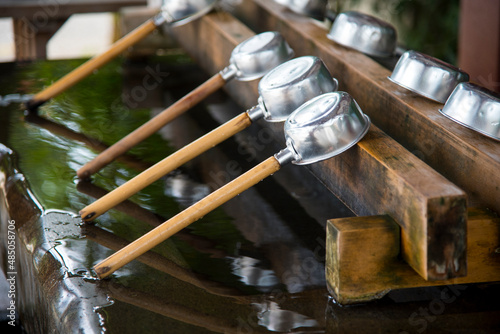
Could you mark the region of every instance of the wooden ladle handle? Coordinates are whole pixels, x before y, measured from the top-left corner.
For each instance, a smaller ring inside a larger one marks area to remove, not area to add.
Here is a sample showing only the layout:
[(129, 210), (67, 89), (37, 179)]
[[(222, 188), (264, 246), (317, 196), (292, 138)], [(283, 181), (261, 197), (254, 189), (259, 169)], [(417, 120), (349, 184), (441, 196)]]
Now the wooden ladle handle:
[(154, 229), (94, 266), (94, 270), (99, 278), (104, 278), (170, 237), (179, 231), (202, 217), (213, 210), (270, 175), (278, 171), (281, 166), (278, 160), (273, 156), (253, 168), (224, 186), (220, 188), (175, 216)]
[(32, 100), (28, 102), (28, 107), (33, 108), (40, 105), (71, 87), (89, 75), (95, 70), (101, 67), (113, 59), (128, 48), (141, 40), (157, 28), (154, 18), (151, 18), (128, 34), (111, 45), (109, 49), (103, 53), (92, 58), (81, 65), (55, 82), (48, 87), (33, 96)]
[(180, 166), (249, 126), (252, 122), (247, 113), (244, 113), (234, 118), (193, 142), (164, 159), (133, 178), (86, 207), (79, 212), (83, 220), (89, 221), (94, 219), (125, 200), (139, 191)]
[(158, 131), (164, 126), (219, 89), (225, 84), (225, 80), (219, 72), (204, 83), (169, 107), (117, 142), (101, 153), (92, 160), (80, 168), (77, 172), (77, 176), (81, 179), (86, 179), (107, 165), (139, 143)]

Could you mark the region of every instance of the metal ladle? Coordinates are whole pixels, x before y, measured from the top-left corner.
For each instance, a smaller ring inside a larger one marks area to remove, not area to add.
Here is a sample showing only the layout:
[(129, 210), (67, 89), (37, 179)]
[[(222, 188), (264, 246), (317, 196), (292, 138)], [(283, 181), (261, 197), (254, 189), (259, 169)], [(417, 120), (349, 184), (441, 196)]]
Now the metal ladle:
[(309, 100), (319, 95), (336, 90), (338, 85), (336, 80), (332, 78), (326, 67), (319, 58), (312, 56), (304, 56), (289, 61), (280, 65), (266, 74), (259, 83), (259, 96), (257, 105), (215, 129), (209, 133), (174, 153), (109, 193), (80, 211), (81, 218), (87, 221), (93, 220), (99, 216), (165, 175), (204, 152), (246, 128), (261, 117), (271, 122), (285, 121), (290, 113)]
[(215, 5), (218, 0), (163, 0), (163, 4), (159, 13), (111, 45), (109, 49), (103, 53), (92, 58), (58, 80), (40, 92), (34, 95), (26, 104), (28, 110), (34, 110), (48, 100), (63, 92), (91, 74), (95, 70), (103, 66), (124, 51), (144, 38), (158, 27), (164, 24), (175, 25), (179, 25), (184, 24), (201, 16), (209, 12)]
[(87, 178), (145, 139), (159, 130), (165, 125), (189, 109), (220, 88), (233, 78), (243, 81), (247, 81), (257, 79), (278, 65), (290, 59), (293, 55), (293, 51), (278, 32), (264, 32), (248, 39), (239, 44), (232, 52), (229, 65), (197, 88), (144, 124), (108, 148), (77, 171), (77, 176), (81, 179)]
[(99, 263), (93, 268), (99, 278), (104, 278), (192, 223), (260, 181), (276, 172), (284, 165), (290, 162), (301, 165), (315, 162), (335, 156), (356, 144), (369, 129), (370, 121), (368, 117), (364, 115), (355, 101), (347, 92), (331, 92), (319, 96), (305, 103), (291, 114), (285, 123), (286, 148), (281, 151), (183, 211)]

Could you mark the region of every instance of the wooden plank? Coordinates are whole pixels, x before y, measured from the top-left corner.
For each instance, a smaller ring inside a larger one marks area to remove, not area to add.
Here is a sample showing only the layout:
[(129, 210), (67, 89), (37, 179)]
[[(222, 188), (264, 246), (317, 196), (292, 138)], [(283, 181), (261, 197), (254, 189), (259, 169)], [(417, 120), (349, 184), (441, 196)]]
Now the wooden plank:
[(75, 13), (80, 13), (117, 12), (120, 8), (130, 6), (147, 6), (147, 0), (39, 0), (5, 0), (0, 2), (0, 17), (24, 18), (35, 21), (37, 25), (42, 25), (52, 18), (66, 18)]
[[(310, 170), (322, 182), (357, 215), (369, 215), (390, 214), (402, 227), (404, 256), (414, 269), (426, 279), (444, 279), (466, 275), (466, 200), (464, 192), (425, 164), (373, 125), (364, 140), (353, 148), (339, 156), (311, 166)], [(182, 47), (189, 51), (203, 69), (212, 74), (227, 65), (231, 51), (243, 38), (241, 31), (246, 32), (235, 19), (225, 13), (213, 13), (202, 18), (194, 23), (177, 28), (172, 32)], [(256, 104), (258, 94), (255, 88), (251, 87), (246, 83), (233, 82), (226, 87), (227, 92), (239, 103), (246, 107)], [(277, 141), (284, 145), (282, 124), (275, 124), (263, 122), (258, 125), (270, 128)], [(301, 53), (300, 48), (295, 51)]]
[(438, 111), (443, 105), (416, 95), (394, 84), (387, 79), (391, 72), (363, 54), (343, 47), (327, 39), (327, 30), (311, 20), (287, 10), (271, 1), (255, 0), (243, 2), (237, 10), (237, 17), (258, 32), (262, 30), (279, 30), (299, 55), (311, 54), (321, 57), (333, 74), (339, 81), (339, 87), (352, 95), (376, 125), (467, 193), (470, 206), (485, 206), (500, 213), (500, 155), (500, 146), (499, 142), (481, 135), (442, 116)]
[(469, 209), (468, 214), (469, 218), (467, 226), (468, 238), (468, 276), (444, 281), (426, 281), (419, 276), (415, 274), (413, 270), (398, 258), (398, 252), (400, 243), (399, 228), (389, 215), (379, 216), (345, 218), (330, 220), (327, 227), (327, 239), (326, 274), (329, 291), (339, 303), (348, 304), (376, 299), (381, 297), (392, 290), (407, 288), (500, 281), (500, 218), (488, 211), (476, 209)]

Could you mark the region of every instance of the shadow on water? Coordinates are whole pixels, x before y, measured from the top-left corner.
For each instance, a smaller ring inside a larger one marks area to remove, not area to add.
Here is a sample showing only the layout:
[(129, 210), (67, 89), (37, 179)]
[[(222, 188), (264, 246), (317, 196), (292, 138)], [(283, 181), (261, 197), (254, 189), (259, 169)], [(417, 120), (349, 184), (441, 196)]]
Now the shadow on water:
[[(128, 155), (104, 168), (89, 181), (78, 181), (75, 176), (77, 170), (107, 146), (115, 142), (206, 79), (205, 75), (181, 53), (143, 63), (121, 63), (117, 60), (40, 108), (38, 115), (27, 115), (19, 103), (0, 108), (0, 235), (5, 236), (9, 221), (16, 220), (17, 315), (29, 332), (73, 332), (96, 333), (104, 331), (127, 333), (250, 333), (273, 332), (346, 333), (374, 332), (395, 333), (448, 332), (452, 331), (492, 333), (498, 328), (498, 309), (487, 296), (492, 290), (477, 286), (457, 289), (456, 302), (448, 304), (440, 314), (426, 317), (418, 312), (431, 310), (441, 290), (435, 288), (390, 295), (375, 303), (341, 308), (328, 297), (324, 277), (324, 226), (327, 218), (353, 215), (303, 169), (290, 167), (243, 193), (116, 272), (108, 279), (100, 281), (93, 278), (91, 268), (100, 261), (209, 193), (230, 162), (246, 170), (275, 150), (272, 143), (267, 143), (253, 159), (237, 154), (248, 136), (257, 136), (256, 130), (248, 130), (157, 181), (97, 219), (95, 225), (83, 224), (76, 214), (79, 210), (217, 125), (215, 112), (239, 114), (242, 110), (221, 93), (209, 99), (133, 149)], [(78, 65), (82, 61), (55, 61), (24, 65), (0, 64), (0, 94), (36, 92)], [(144, 77), (157, 79), (154, 89), (145, 90)], [(6, 247), (0, 247), (2, 269), (6, 272)]]

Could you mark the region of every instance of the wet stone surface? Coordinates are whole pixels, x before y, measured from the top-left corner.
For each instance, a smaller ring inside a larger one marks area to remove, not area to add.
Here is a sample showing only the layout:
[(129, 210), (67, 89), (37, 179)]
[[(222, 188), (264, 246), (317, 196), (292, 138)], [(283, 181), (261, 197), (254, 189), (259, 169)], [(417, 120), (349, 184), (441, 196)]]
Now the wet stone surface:
[[(28, 333), (42, 332), (127, 333), (251, 333), (274, 332), (347, 333), (373, 332), (408, 333), (438, 332), (493, 333), (499, 329), (498, 287), (494, 285), (475, 285), (452, 288), (443, 287), (391, 293), (381, 300), (363, 305), (340, 307), (327, 295), (324, 273), (325, 219), (353, 215), (302, 167), (290, 166), (243, 193), (116, 272), (108, 279), (96, 280), (91, 269), (98, 262), (277, 151), (282, 145), (257, 124), (164, 177), (96, 220), (95, 224), (84, 224), (76, 214), (81, 209), (159, 160), (244, 110), (221, 93), (211, 97), (132, 150), (129, 156), (111, 164), (85, 182), (76, 180), (76, 170), (95, 156), (103, 144), (111, 145), (207, 78), (183, 53), (144, 63), (115, 61), (65, 93), (40, 108), (39, 115), (25, 115), (22, 106), (14, 104), (2, 107), (0, 128), (0, 236), (6, 237), (10, 220), (16, 222), (17, 317)], [(77, 65), (78, 61), (59, 61), (25, 65), (1, 64), (0, 95), (36, 92)], [(157, 70), (158, 84), (152, 92), (142, 86), (143, 78)], [(0, 243), (1, 264), (4, 272), (9, 272), (5, 244)]]

